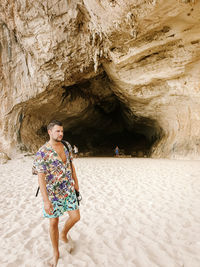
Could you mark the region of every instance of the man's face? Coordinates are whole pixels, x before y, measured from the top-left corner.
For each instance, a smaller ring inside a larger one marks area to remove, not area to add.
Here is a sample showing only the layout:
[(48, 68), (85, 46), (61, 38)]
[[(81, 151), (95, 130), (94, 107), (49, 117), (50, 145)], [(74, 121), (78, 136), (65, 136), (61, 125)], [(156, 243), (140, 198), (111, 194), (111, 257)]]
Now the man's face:
[(60, 142), (62, 140), (63, 136), (63, 126), (60, 126), (56, 125), (50, 130), (48, 130), (48, 131), (50, 138), (51, 139), (57, 142)]

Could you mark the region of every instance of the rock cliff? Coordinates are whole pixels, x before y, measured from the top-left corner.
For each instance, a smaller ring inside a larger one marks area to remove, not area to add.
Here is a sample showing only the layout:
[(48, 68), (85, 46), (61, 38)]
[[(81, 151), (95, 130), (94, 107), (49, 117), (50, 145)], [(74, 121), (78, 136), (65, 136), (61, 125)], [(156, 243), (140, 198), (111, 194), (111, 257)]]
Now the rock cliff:
[(47, 138), (45, 126), (52, 118), (63, 120), (66, 135), (72, 143), (76, 143), (84, 150), (106, 149), (116, 144), (122, 144), (130, 155), (136, 148), (144, 150), (152, 157), (177, 158), (199, 158), (200, 154), (200, 23), (199, 15), (200, 9), (200, 1), (176, 0), (66, 0), (49, 1), (29, 0), (1, 0), (0, 7), (0, 93), (1, 99), (0, 122), (0, 150), (10, 154), (20, 150), (35, 151)]

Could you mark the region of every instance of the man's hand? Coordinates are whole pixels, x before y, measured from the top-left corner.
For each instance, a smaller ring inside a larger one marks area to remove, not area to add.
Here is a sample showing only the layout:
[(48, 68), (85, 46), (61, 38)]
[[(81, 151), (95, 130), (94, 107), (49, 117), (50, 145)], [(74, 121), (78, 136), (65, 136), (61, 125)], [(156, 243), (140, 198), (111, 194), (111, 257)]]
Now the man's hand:
[(53, 213), (53, 206), (51, 202), (52, 201), (47, 200), (49, 201), (45, 201), (44, 204), (44, 208), (46, 213), (50, 215), (54, 214)]
[(54, 214), (53, 213), (53, 206), (51, 202), (48, 197), (47, 192), (46, 186), (45, 175), (44, 173), (38, 173), (38, 180), (42, 196), (43, 199), (45, 212), (50, 215)]

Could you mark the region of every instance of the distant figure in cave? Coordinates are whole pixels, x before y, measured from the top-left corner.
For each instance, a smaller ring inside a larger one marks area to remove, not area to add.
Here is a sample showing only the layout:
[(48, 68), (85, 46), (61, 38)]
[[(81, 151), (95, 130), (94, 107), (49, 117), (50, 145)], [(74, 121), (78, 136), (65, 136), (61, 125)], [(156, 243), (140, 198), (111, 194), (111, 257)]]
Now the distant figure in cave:
[(78, 154), (78, 148), (75, 144), (73, 147), (74, 155), (74, 157), (77, 158)]
[(115, 156), (118, 157), (119, 157), (119, 147), (117, 145), (114, 151), (115, 151)]

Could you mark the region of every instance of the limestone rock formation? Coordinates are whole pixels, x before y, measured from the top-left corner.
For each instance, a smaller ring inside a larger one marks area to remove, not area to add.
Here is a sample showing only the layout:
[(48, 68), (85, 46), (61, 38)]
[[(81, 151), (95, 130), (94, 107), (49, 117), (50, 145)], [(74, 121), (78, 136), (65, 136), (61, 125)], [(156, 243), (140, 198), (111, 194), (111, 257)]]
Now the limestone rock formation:
[(10, 159), (7, 155), (6, 153), (2, 152), (0, 152), (0, 164), (4, 164), (7, 163), (8, 159), (9, 161)]
[(63, 120), (66, 135), (71, 142), (88, 151), (95, 150), (103, 152), (117, 144), (125, 149), (128, 154), (133, 154), (142, 150), (151, 157), (178, 158), (199, 158), (200, 154), (200, 123), (200, 21), (199, 17), (200, 7), (199, 1), (179, 0), (73, 0), (44, 1), (34, 0), (1, 0), (0, 7), (0, 95), (1, 99), (0, 122), (0, 151), (6, 151), (9, 155), (20, 150), (35, 151), (47, 138), (45, 125), (53, 118)]

